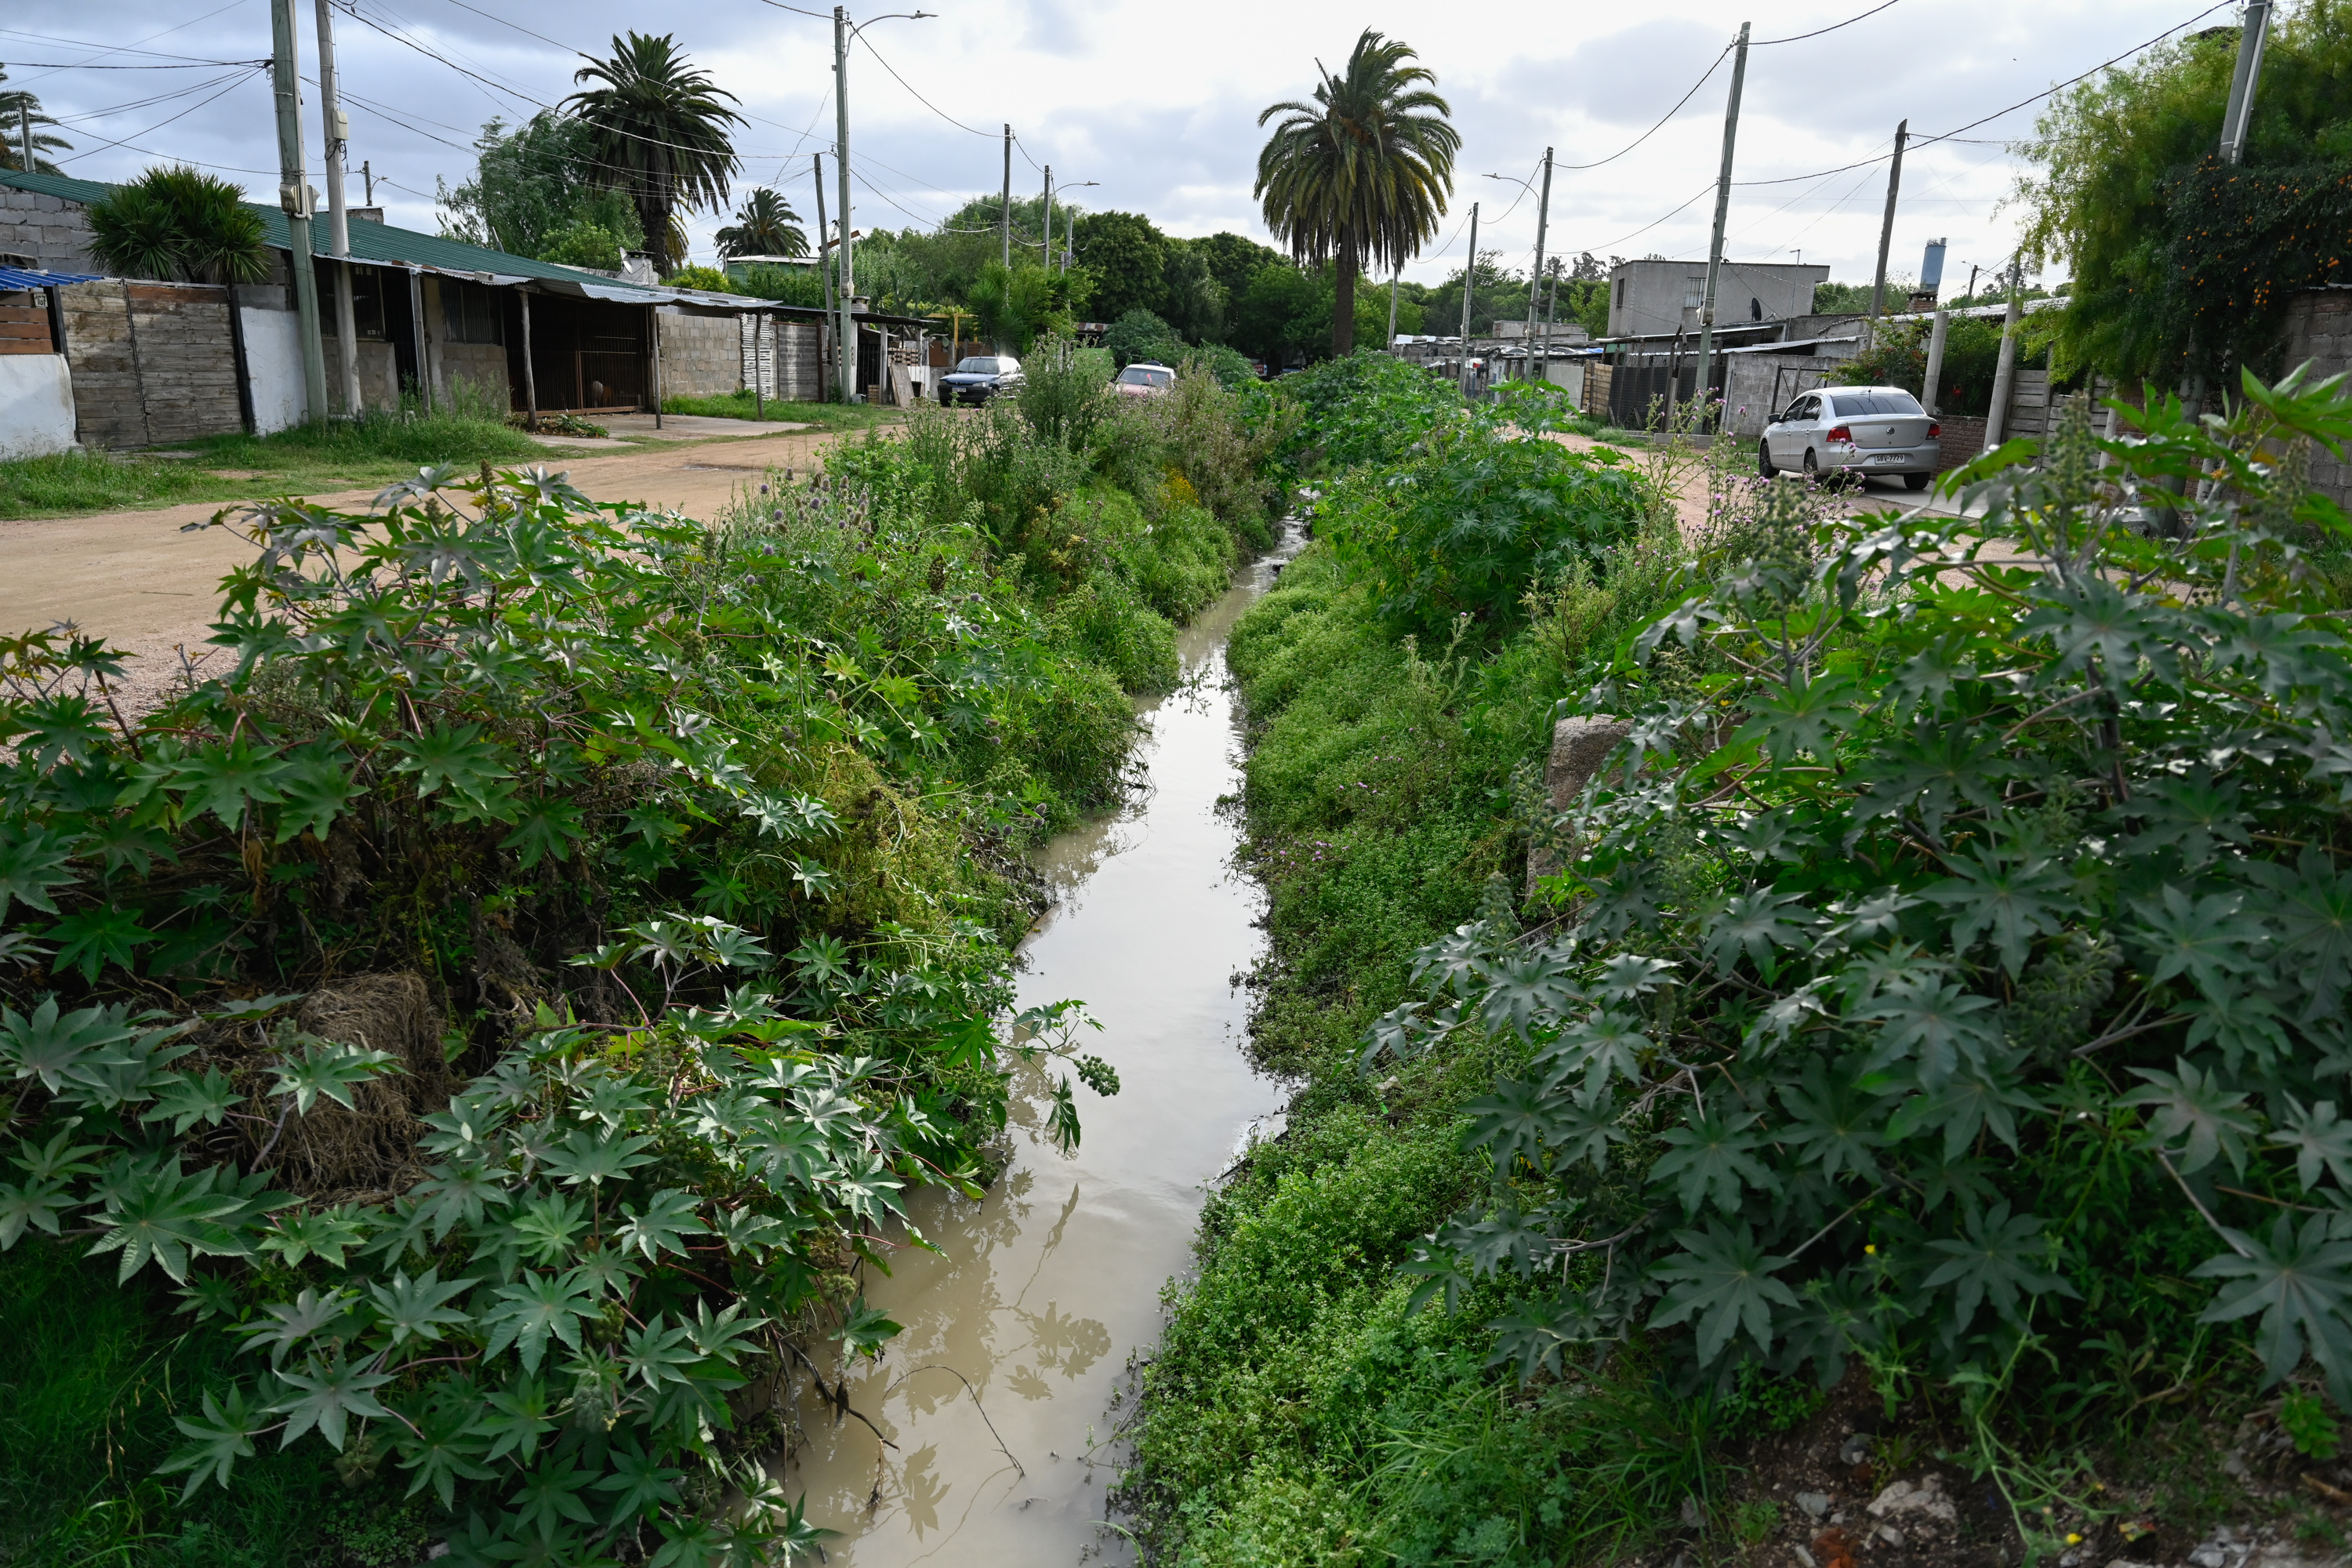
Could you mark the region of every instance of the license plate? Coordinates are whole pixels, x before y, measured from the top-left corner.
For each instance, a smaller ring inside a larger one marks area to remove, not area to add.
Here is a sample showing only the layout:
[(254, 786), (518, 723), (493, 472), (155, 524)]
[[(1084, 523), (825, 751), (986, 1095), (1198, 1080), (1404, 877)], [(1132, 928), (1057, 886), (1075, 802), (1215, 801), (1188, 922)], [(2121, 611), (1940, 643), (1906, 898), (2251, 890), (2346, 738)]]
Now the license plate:
[(1870, 463), (1878, 464), (1896, 463), (1906, 460), (1907, 455), (1900, 453), (1873, 455), (1869, 459)]

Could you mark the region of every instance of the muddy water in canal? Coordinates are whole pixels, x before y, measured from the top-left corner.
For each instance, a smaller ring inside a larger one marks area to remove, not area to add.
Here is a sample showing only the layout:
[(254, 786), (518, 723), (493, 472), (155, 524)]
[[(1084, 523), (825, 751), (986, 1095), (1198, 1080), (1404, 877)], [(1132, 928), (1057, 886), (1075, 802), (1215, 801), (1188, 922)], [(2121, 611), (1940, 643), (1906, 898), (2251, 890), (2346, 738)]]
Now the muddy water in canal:
[(1081, 1147), (1066, 1157), (1045, 1137), (1034, 1076), (1026, 1110), (1016, 1104), (1013, 1163), (979, 1203), (931, 1189), (909, 1201), (910, 1217), (940, 1253), (900, 1252), (887, 1279), (868, 1269), (866, 1299), (905, 1327), (877, 1363), (848, 1373), (849, 1402), (888, 1438), (806, 1396), (800, 1415), (811, 1439), (784, 1476), (788, 1492), (806, 1488), (808, 1519), (840, 1531), (826, 1554), (840, 1568), (938, 1563), (966, 1568), (1023, 1568), (1132, 1559), (1121, 1536), (1104, 1525), (1104, 1489), (1116, 1476), (1114, 1386), (1158, 1336), (1161, 1285), (1189, 1265), (1191, 1238), (1206, 1189), (1279, 1106), (1281, 1091), (1245, 1060), (1246, 994), (1236, 982), (1260, 954), (1261, 893), (1233, 864), (1238, 820), (1219, 798), (1239, 793), (1239, 740), (1222, 655), (1227, 633), (1293, 546), (1286, 543), (1182, 635), (1183, 687), (1144, 712), (1150, 730), (1137, 756), (1148, 777), (1118, 816), (1064, 836), (1039, 858), (1056, 901), (1025, 945), (1020, 1005), (1080, 997), (1104, 1028), (1083, 1044), (1118, 1069), (1122, 1092), (1106, 1100), (1080, 1089)]

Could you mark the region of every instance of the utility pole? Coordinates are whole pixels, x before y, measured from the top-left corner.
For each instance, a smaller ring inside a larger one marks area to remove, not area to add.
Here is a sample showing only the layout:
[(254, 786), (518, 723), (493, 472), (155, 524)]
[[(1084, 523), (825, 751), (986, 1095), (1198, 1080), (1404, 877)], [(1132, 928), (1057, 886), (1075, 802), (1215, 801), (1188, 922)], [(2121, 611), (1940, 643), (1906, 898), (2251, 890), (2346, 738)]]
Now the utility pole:
[(1938, 404), (1937, 389), (1948, 342), (1949, 312), (1939, 304), (1934, 314), (1923, 379), (1922, 402), (1925, 411), (1931, 416), (1937, 415)]
[(1049, 273), (1052, 266), (1053, 204), (1054, 193), (1052, 176), (1052, 168), (1050, 164), (1043, 167), (1044, 239), (1040, 258)]
[(1013, 135), (1009, 122), (1003, 126), (1003, 153), (1002, 209), (1003, 265), (1009, 273), (1011, 261), (1010, 215), (1010, 185)]
[(839, 198), (839, 300), (837, 356), (844, 404), (856, 403), (859, 354), (854, 316), (849, 121), (846, 97), (846, 67), (849, 29), (845, 7), (837, 6), (834, 10), (835, 51), (837, 136), (836, 155)]
[(1401, 261), (1392, 274), (1391, 293), (1388, 322), (1388, 341), (1384, 346), (1387, 352), (1394, 353), (1398, 309), (1398, 292), (1401, 282)]
[(1902, 163), (1907, 138), (1907, 117), (1897, 128), (1886, 193), (1870, 315), (1870, 320), (1874, 323), (1882, 314), (1892, 231), (1896, 209)]
[(29, 111), (30, 94), (28, 90), (19, 96), (19, 164), (23, 172), (33, 172), (35, 162), (33, 134)]
[(2011, 269), (2010, 293), (1997, 359), (1995, 378), (1988, 416), (1985, 450), (1990, 451), (2000, 446), (2005, 434), (2006, 416), (2013, 383), (2018, 333), (2021, 316), (2021, 265), (2013, 258)]
[(372, 169), (369, 162), (363, 160), (362, 170), (365, 191), (365, 205), (372, 209), (375, 205), (373, 194), (373, 181)]
[[(1538, 298), (1544, 281), (1545, 248), (1548, 232), (1548, 216), (1553, 162), (1553, 148), (1547, 146), (1538, 212), (1538, 226), (1527, 329), (1530, 338), (1535, 334)], [(1541, 349), (1535, 352), (1529, 363), (1538, 367), (1537, 380), (1548, 380), (1548, 333), (1543, 340)]]
[(1463, 395), (1466, 400), (1471, 394), (1470, 330), (1477, 251), (1476, 247), (1479, 203), (1474, 202), (1470, 216), (1468, 261), (1465, 270), (1461, 332), (1460, 386)]
[(1542, 368), (1542, 378), (1549, 384), (1549, 373), (1548, 355), (1549, 336), (1554, 325), (1561, 266), (1559, 258), (1554, 258), (1552, 265), (1554, 271), (1549, 282), (1544, 321), (1545, 358)]
[(813, 163), (819, 241), (817, 255), (821, 278), (824, 282), (826, 316), (828, 321), (835, 321), (835, 298), (832, 269), (825, 254), (832, 245), (823, 237), (827, 225), (824, 183), (822, 174), (822, 154), (813, 153)]
[(299, 83), (293, 0), (272, 0), (274, 92), (281, 167), (280, 201), (289, 230), (289, 265), (298, 307), (298, 330), (302, 358), (307, 419), (322, 425), (330, 416), (310, 229), (313, 205), (307, 182), (300, 122)]
[(2241, 42), (2221, 131), (2220, 153), (2222, 163), (2232, 165), (2242, 163), (2272, 7), (2272, 0), (2248, 0), (2242, 32)]
[[(345, 415), (356, 418), (362, 411), (343, 166), (347, 148), (348, 121), (341, 110), (330, 0), (316, 0), (315, 10), (324, 143), (324, 168), (329, 203), (329, 253), (335, 258), (335, 300), (340, 371)], [(415, 373), (420, 394), (424, 394), (430, 376), (421, 356)], [(423, 337), (421, 321), (414, 336), (421, 347)]]
[(1698, 358), (1697, 392), (1704, 411), (1711, 386), (1713, 361), (1715, 313), (1733, 168), (1736, 135), (1750, 36), (1750, 24), (1743, 22), (1737, 39), (1734, 68), (1727, 107), (1720, 168), (1702, 307)]

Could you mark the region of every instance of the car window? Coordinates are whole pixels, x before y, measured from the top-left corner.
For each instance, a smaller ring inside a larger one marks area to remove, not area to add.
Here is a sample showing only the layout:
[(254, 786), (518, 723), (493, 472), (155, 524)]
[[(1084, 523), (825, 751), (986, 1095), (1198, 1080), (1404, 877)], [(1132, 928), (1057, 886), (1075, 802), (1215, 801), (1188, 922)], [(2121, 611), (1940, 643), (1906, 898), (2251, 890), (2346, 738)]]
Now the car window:
[(1819, 398), (1808, 395), (1797, 400), (1791, 406), (1786, 419), (1790, 422), (1799, 422), (1813, 417), (1818, 409)]
[(968, 356), (958, 363), (957, 374), (997, 374), (999, 369), (999, 360), (989, 356)]
[(1847, 417), (1878, 416), (1918, 415), (1924, 412), (1915, 398), (1906, 392), (1893, 390), (1866, 394), (1840, 394), (1834, 398), (1838, 415)]
[(1173, 386), (1173, 373), (1164, 369), (1133, 364), (1122, 372), (1118, 379), (1125, 384), (1162, 388)]

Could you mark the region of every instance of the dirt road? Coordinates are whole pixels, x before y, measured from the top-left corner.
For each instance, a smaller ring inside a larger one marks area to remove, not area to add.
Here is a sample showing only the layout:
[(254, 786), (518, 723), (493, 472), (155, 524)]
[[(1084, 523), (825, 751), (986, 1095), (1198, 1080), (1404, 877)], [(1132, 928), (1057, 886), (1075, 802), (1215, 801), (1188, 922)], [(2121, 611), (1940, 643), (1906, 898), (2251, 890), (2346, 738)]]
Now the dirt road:
[[(252, 549), (223, 529), (184, 534), (183, 526), (212, 518), (219, 502), (58, 519), (0, 521), (0, 634), (13, 634), (68, 621), (134, 652), (133, 689), (152, 693), (178, 669), (177, 646), (200, 653), (217, 605), (216, 583), (227, 571), (251, 559)], [(699, 516), (712, 516), (772, 466), (803, 468), (838, 432), (805, 431), (748, 439), (577, 454), (551, 450), (545, 462), (597, 500), (639, 500)], [(367, 511), (377, 492), (368, 489), (322, 494), (310, 499), (342, 510)]]

